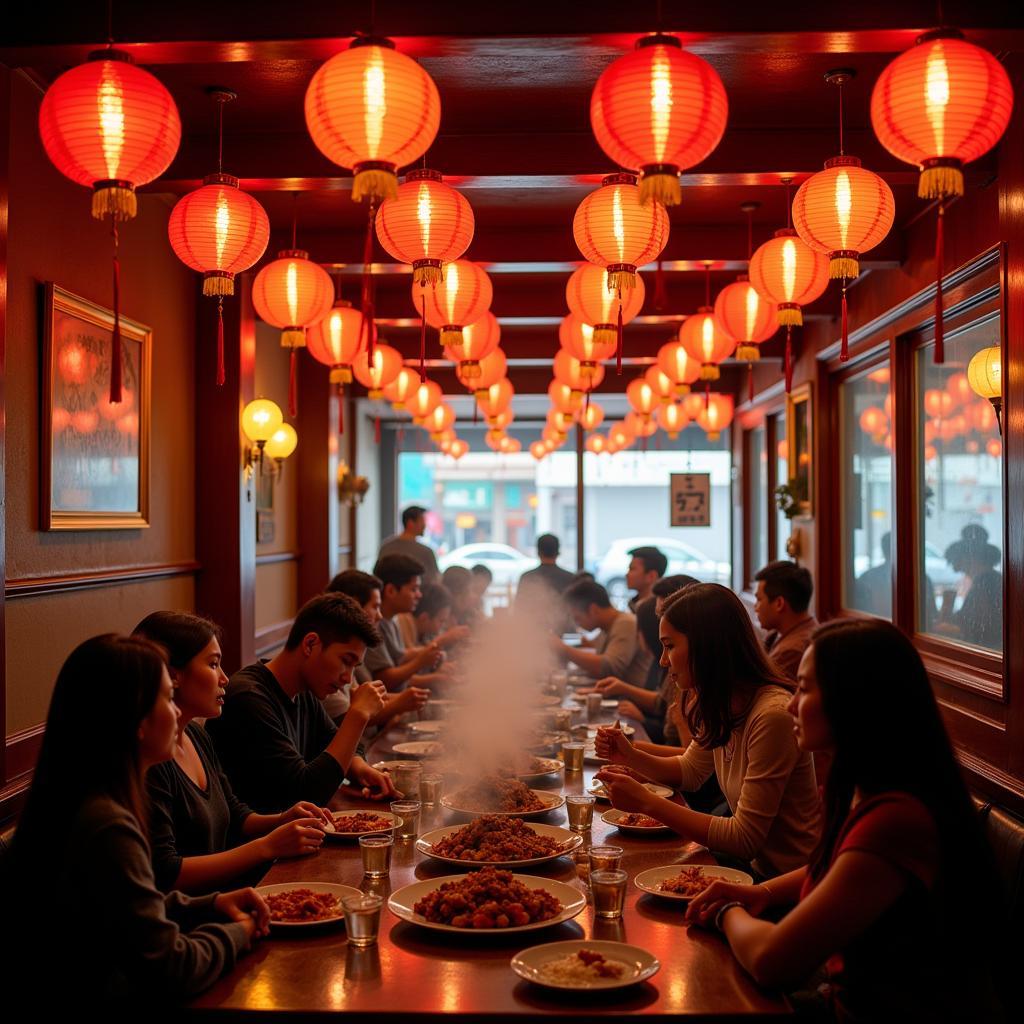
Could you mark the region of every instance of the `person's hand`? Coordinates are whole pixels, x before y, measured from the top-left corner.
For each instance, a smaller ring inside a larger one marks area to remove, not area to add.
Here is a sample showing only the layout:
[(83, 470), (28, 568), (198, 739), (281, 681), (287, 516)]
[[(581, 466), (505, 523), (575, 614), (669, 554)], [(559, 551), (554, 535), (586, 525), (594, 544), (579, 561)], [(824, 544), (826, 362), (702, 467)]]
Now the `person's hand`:
[(218, 894), (214, 902), (214, 909), (228, 920), (245, 925), (249, 939), (263, 937), (269, 934), (270, 912), (266, 903), (255, 889), (249, 887)]
[(725, 903), (738, 902), (753, 916), (759, 916), (770, 904), (770, 895), (765, 886), (740, 884), (723, 881), (715, 881), (689, 903), (684, 919), (687, 924), (693, 924), (708, 928), (712, 927), (718, 911)]
[(416, 656), (416, 661), (419, 668), (430, 667), (437, 663), (442, 653), (441, 648), (436, 640), (431, 643), (424, 645)]
[(624, 700), (619, 702), (617, 713), (622, 716), (641, 721), (645, 718), (644, 713), (632, 700)]
[(468, 626), (464, 625), (457, 625), (447, 630), (436, 638), (435, 642), (441, 647), (446, 647), (470, 637), (470, 630)]
[(367, 764), (363, 762), (353, 764), (349, 771), (350, 778), (360, 785), (362, 798), (379, 801), (398, 795), (392, 779), (388, 774), (378, 771)]
[(318, 806), (314, 803), (307, 801), (299, 801), (290, 808), (280, 814), (278, 818), (278, 827), (288, 822), (308, 818), (316, 818), (325, 825), (334, 823), (329, 809)]
[(431, 694), (429, 689), (411, 686), (391, 697), (385, 702), (385, 709), (389, 715), (397, 715), (412, 711), (417, 711), (424, 707), (430, 698)]
[(628, 764), (633, 750), (633, 746), (621, 729), (610, 727), (603, 727), (598, 729), (595, 739), (595, 751), (597, 756), (613, 763)]
[(350, 692), (350, 712), (354, 711), (369, 718), (378, 713), (384, 707), (384, 698), (387, 692), (383, 683), (375, 680), (363, 684), (354, 686)]
[(597, 691), (609, 697), (625, 693), (625, 688), (626, 684), (621, 680), (613, 676), (607, 676), (597, 681), (594, 688)]
[(325, 822), (319, 817), (308, 817), (290, 821), (275, 828), (260, 841), (267, 860), (269, 859), (304, 856), (318, 851), (323, 843)]
[(560, 636), (554, 633), (549, 633), (547, 638), (548, 646), (552, 652), (559, 656), (564, 657), (565, 645)]
[(615, 808), (625, 811), (649, 814), (652, 795), (642, 783), (630, 777), (618, 772), (606, 772), (602, 770), (596, 774), (595, 778), (603, 783), (608, 793), (610, 801)]

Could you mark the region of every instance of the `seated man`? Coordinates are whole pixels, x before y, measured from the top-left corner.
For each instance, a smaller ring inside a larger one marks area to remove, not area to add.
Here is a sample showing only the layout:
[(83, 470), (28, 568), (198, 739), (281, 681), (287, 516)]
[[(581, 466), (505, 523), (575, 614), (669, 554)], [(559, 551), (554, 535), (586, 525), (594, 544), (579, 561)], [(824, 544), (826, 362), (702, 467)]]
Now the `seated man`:
[(577, 665), (587, 674), (598, 679), (612, 675), (639, 688), (645, 686), (652, 657), (638, 642), (636, 619), (631, 613), (619, 611), (612, 606), (605, 588), (592, 580), (582, 579), (567, 589), (564, 596), (574, 620), (582, 630), (602, 630), (592, 650), (565, 645), (559, 637), (552, 635), (550, 642), (551, 648), (556, 655)]
[(800, 662), (818, 622), (807, 610), (814, 590), (810, 571), (789, 560), (779, 560), (768, 564), (755, 574), (756, 592), (755, 614), (762, 628), (769, 632), (764, 641), (765, 651), (794, 689)]
[(628, 604), (630, 611), (635, 613), (637, 605), (651, 595), (653, 586), (664, 576), (668, 565), (667, 556), (655, 546), (641, 546), (628, 551), (631, 557), (625, 581), (627, 588), (635, 592)]
[(430, 643), (439, 636), (445, 634), (452, 625), (452, 596), (442, 584), (435, 584), (424, 587), (415, 611), (396, 614), (395, 619), (403, 642), (407, 649)]
[(325, 805), (346, 778), (368, 798), (383, 799), (395, 794), (389, 778), (366, 764), (358, 747), (365, 725), (383, 706), (383, 687), (378, 683), (366, 683), (353, 690), (350, 707), (339, 728), (329, 717), (321, 701), (350, 682), (352, 671), (361, 664), (366, 649), (380, 644), (380, 636), (367, 616), (351, 598), (341, 594), (325, 594), (312, 598), (297, 614), (283, 650), (268, 661), (261, 660), (236, 672), (229, 681), (221, 717), (206, 723), (220, 759), (238, 797), (260, 813), (280, 812), (302, 800)]

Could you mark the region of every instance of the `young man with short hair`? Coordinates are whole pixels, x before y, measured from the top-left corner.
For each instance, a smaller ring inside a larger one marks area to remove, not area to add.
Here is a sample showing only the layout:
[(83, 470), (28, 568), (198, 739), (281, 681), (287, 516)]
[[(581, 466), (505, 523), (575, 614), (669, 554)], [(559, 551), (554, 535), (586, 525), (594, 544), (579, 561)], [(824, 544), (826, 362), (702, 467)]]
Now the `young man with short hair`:
[(813, 582), (810, 572), (792, 561), (780, 560), (768, 564), (756, 573), (755, 614), (762, 628), (769, 632), (764, 641), (766, 652), (782, 673), (795, 687), (800, 661), (818, 624), (808, 608), (813, 592)]
[(653, 546), (640, 546), (629, 551), (631, 558), (625, 580), (627, 589), (636, 591), (628, 603), (630, 611), (634, 612), (639, 602), (651, 595), (652, 587), (667, 571), (668, 559), (661, 550)]
[(637, 634), (636, 619), (631, 613), (619, 611), (611, 605), (606, 589), (595, 581), (583, 579), (575, 583), (565, 591), (564, 596), (574, 620), (581, 629), (588, 631), (600, 629), (600, 634), (592, 650), (567, 646), (556, 636), (552, 635), (550, 645), (555, 654), (574, 663), (597, 680), (612, 675), (628, 683), (641, 687), (645, 684), (652, 656), (639, 645)]
[(421, 566), (421, 579), (423, 584), (431, 584), (439, 581), (440, 575), (434, 551), (429, 547), (418, 540), (426, 532), (426, 508), (413, 504), (402, 511), (402, 531), (385, 540), (379, 549), (378, 560), (393, 555), (402, 555), (415, 559)]
[(343, 594), (322, 594), (310, 600), (299, 610), (283, 650), (268, 661), (260, 661), (237, 671), (229, 681), (221, 718), (206, 723), (219, 757), (237, 795), (261, 814), (279, 812), (301, 800), (325, 805), (346, 778), (369, 799), (385, 799), (395, 792), (389, 778), (371, 767), (362, 759), (359, 742), (367, 722), (383, 707), (383, 687), (378, 683), (364, 683), (353, 690), (350, 709), (338, 727), (330, 718), (321, 701), (349, 683), (353, 670), (361, 663), (367, 648), (379, 645), (380, 637), (371, 621), (354, 600)]

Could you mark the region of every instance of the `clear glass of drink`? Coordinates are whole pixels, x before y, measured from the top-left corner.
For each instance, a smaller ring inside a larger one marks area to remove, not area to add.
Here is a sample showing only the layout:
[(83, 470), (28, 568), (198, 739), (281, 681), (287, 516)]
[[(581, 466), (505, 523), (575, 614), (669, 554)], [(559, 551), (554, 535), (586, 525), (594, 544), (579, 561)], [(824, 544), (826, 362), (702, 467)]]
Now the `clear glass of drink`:
[(364, 872), (367, 877), (378, 878), (389, 876), (394, 839), (393, 835), (381, 833), (359, 836), (359, 843)]
[(558, 732), (568, 732), (571, 727), (572, 710), (568, 709), (558, 709), (553, 712), (554, 727)]
[(383, 900), (380, 896), (361, 894), (357, 896), (345, 897), (342, 902), (348, 941), (352, 946), (363, 947), (374, 945), (377, 941)]
[(594, 807), (596, 801), (594, 797), (586, 794), (571, 794), (566, 796), (566, 805), (569, 827), (574, 832), (586, 832), (592, 827)]
[(432, 772), (422, 774), (420, 782), (420, 794), (421, 804), (434, 806), (439, 803), (441, 798), (443, 786), (443, 775)]
[(586, 698), (586, 707), (589, 721), (594, 721), (600, 717), (602, 697), (601, 693), (589, 693)]
[(391, 812), (402, 820), (396, 827), (396, 838), (401, 841), (415, 840), (418, 836), (421, 810), (421, 800), (402, 800), (391, 802), (390, 807)]
[(595, 845), (588, 850), (590, 870), (592, 874), (598, 871), (614, 871), (619, 869), (623, 853), (623, 848), (612, 845)]
[(567, 771), (583, 771), (584, 757), (585, 744), (581, 742), (563, 742), (562, 747), (563, 760)]
[(402, 796), (413, 799), (418, 795), (422, 773), (422, 767), (418, 762), (404, 761), (396, 764), (392, 770), (392, 776), (395, 787)]
[(624, 870), (600, 871), (591, 871), (590, 882), (594, 903), (596, 918), (620, 918), (623, 912), (628, 874)]

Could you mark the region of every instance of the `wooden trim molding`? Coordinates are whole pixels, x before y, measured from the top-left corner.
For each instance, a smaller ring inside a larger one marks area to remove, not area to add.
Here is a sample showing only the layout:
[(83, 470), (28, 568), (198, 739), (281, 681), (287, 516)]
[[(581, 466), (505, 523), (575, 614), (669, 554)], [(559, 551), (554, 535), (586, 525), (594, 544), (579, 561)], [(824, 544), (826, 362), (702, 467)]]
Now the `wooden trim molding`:
[(255, 558), (255, 563), (257, 567), (264, 565), (275, 564), (300, 561), (302, 557), (302, 552), (297, 551), (293, 552), (281, 552), (262, 554), (257, 554)]
[(994, 798), (999, 803), (1009, 805), (1011, 809), (1024, 807), (1024, 787), (1020, 780), (978, 757), (964, 748), (957, 746), (955, 750), (956, 757), (970, 777), (969, 781), (977, 783), (978, 787)]
[(290, 631), (293, 620), (289, 619), (257, 629), (254, 636), (256, 657), (262, 657), (269, 653), (277, 651), (282, 648)]
[(31, 576), (7, 580), (4, 593), (7, 600), (80, 590), (88, 590), (150, 581), (155, 579), (194, 575), (201, 569), (200, 563), (195, 561), (114, 568), (51, 576)]

